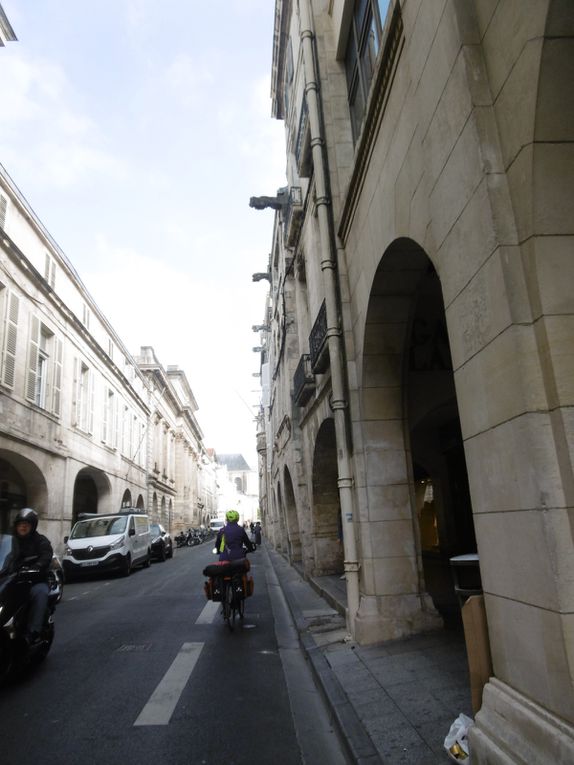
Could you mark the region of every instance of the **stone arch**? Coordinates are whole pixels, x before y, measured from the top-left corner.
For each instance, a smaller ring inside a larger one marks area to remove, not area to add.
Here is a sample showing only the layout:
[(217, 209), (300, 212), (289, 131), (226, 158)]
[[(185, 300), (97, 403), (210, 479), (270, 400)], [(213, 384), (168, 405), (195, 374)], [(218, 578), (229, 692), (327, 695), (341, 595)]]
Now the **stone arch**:
[[(384, 637), (397, 637), (438, 623), (425, 592), (430, 591), (434, 605), (445, 619), (459, 620), (458, 602), (455, 597), (449, 558), (457, 553), (476, 553), (472, 512), (441, 285), (433, 264), (422, 248), (410, 239), (398, 239), (384, 253), (373, 280), (366, 317), (362, 366), (361, 412), (365, 473), (365, 485), (369, 522), (361, 525), (361, 541), (363, 557), (362, 586), (366, 593), (387, 597), (389, 634)], [(404, 601), (400, 607), (407, 618), (395, 618), (399, 601)]]
[(140, 510), (144, 510), (145, 508), (144, 498), (143, 498), (142, 494), (139, 494), (138, 497), (136, 504), (136, 508)]
[(336, 443), (334, 418), (327, 418), (321, 425), (317, 434), (313, 458), (312, 485), (313, 546), (314, 564), (313, 574), (316, 576), (342, 574), (344, 559), (342, 536), (341, 511), (338, 487), (337, 449)]
[(46, 480), (41, 471), (35, 463), (19, 454), (3, 449), (0, 452), (0, 534), (10, 528), (12, 519), (16, 512), (23, 507), (29, 506), (35, 509), (41, 518), (47, 512), (48, 492)]
[(291, 475), (287, 466), (284, 467), (284, 491), (285, 513), (289, 544), (289, 551), (291, 562), (300, 562), (302, 559), (302, 549), (297, 509)]
[(126, 489), (123, 494), (121, 502), (121, 506), (122, 508), (127, 507), (132, 507), (132, 495), (130, 490)]
[(108, 476), (102, 471), (92, 467), (84, 467), (78, 472), (74, 481), (72, 515), (72, 525), (77, 521), (79, 513), (98, 513), (111, 511), (111, 486)]
[(160, 517), (160, 523), (165, 526), (166, 526), (166, 500), (165, 496), (162, 496), (161, 502)]
[(158, 500), (157, 493), (154, 491), (152, 499), (152, 518), (154, 521), (159, 520), (158, 507)]

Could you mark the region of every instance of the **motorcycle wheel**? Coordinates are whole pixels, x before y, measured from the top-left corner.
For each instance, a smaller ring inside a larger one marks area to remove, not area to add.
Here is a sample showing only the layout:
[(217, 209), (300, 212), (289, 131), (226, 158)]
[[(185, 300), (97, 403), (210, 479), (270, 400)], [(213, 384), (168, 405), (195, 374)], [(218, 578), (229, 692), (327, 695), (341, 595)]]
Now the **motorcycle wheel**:
[(34, 664), (39, 664), (45, 660), (50, 650), (54, 637), (55, 632), (53, 623), (50, 623), (47, 627), (43, 636), (44, 640), (42, 644), (38, 648), (31, 658), (31, 662)]
[(14, 650), (11, 643), (3, 633), (0, 637), (0, 687), (10, 678), (13, 669), (14, 661)]

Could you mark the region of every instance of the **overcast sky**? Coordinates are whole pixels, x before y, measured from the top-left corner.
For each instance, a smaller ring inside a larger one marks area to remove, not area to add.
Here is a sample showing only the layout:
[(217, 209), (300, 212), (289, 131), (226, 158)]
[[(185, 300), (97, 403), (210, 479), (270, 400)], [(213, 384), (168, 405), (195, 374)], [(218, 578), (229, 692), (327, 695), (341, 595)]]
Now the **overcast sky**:
[(285, 182), (284, 124), (271, 119), (270, 85), (274, 0), (25, 0), (0, 0), (19, 40), (0, 49), (0, 161), (67, 256), (105, 315), (133, 354), (143, 345), (152, 345), (164, 367), (173, 363), (185, 370), (199, 406), (197, 416), (207, 444), (220, 452), (242, 452), (255, 469), (255, 427), (249, 407), (257, 402), (259, 357), (250, 350), (260, 342), (250, 326), (262, 323), (267, 282), (252, 283), (251, 273), (266, 270), (274, 213), (249, 209), (250, 195), (273, 195)]

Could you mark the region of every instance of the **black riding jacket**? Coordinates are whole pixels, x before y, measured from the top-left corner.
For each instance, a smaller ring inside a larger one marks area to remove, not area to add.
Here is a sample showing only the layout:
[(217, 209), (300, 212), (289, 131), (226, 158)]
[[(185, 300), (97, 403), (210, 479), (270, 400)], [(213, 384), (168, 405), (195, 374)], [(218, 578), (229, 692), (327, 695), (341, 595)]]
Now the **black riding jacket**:
[(18, 570), (24, 563), (26, 558), (34, 557), (35, 560), (29, 562), (31, 567), (39, 569), (40, 573), (39, 581), (48, 581), (48, 575), (53, 555), (53, 549), (51, 544), (47, 537), (38, 533), (36, 530), (24, 537), (20, 537), (15, 534), (12, 539), (12, 549), (10, 553), (7, 557), (3, 569), (3, 573), (12, 573)]

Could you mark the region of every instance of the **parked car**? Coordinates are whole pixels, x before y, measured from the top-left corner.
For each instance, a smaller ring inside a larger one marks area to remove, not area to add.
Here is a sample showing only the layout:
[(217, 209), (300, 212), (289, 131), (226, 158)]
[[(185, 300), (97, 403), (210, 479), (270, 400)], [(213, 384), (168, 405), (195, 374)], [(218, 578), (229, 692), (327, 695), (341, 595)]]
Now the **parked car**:
[(162, 561), (173, 557), (173, 543), (171, 535), (167, 532), (161, 524), (157, 523), (150, 523), (151, 543), (151, 553), (152, 559), (156, 559)]

